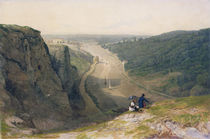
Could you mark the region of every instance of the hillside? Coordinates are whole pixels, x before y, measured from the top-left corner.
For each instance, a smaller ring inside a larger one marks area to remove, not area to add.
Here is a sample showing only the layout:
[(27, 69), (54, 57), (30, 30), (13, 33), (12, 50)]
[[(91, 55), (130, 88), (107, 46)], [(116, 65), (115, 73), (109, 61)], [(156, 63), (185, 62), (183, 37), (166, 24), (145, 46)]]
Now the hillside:
[(87, 70), (88, 72), (89, 68), (93, 61), (93, 56), (87, 53), (79, 52), (81, 51), (76, 51), (70, 48), (69, 47), (70, 51), (71, 58), (70, 60), (71, 64), (77, 68), (78, 70), (78, 74), (79, 72), (80, 78)]
[(183, 138), (200, 139), (208, 139), (210, 136), (210, 107), (208, 106), (210, 99), (210, 95), (206, 95), (204, 96), (198, 96), (188, 97), (170, 100), (167, 100), (153, 104), (150, 108), (142, 110), (144, 112), (126, 112), (117, 117), (110, 121), (85, 127), (81, 128), (68, 132), (55, 133), (45, 134), (41, 134), (33, 136), (27, 136), (30, 138), (42, 138), (65, 139), (103, 139), (107, 138), (112, 139), (124, 138), (141, 139), (155, 139), (170, 138), (179, 139)]
[(166, 33), (156, 36), (151, 37), (146, 39), (140, 39), (136, 41), (130, 41), (104, 45), (103, 47), (107, 48), (118, 55), (121, 60), (127, 61), (125, 67), (131, 76), (139, 76), (136, 78), (136, 82), (140, 82), (143, 86), (146, 86), (150, 89), (173, 96), (180, 96), (199, 95), (210, 94), (210, 74), (209, 76), (210, 68), (210, 50), (209, 46), (210, 40), (210, 29), (203, 29), (198, 31), (177, 31)]
[[(54, 130), (60, 130), (73, 128), (81, 123), (84, 124), (88, 122), (87, 116), (90, 117), (89, 115), (82, 115), (82, 119), (86, 118), (86, 120), (80, 121), (81, 114), (77, 111), (82, 111), (86, 106), (86, 100), (84, 101), (83, 97), (78, 90), (79, 82), (79, 77), (78, 72), (75, 67), (70, 64), (70, 56), (68, 47), (61, 47), (53, 51), (51, 48), (50, 51), (41, 36), (40, 32), (29, 27), (23, 27), (15, 25), (0, 25), (0, 93), (0, 114), (2, 130), (2, 135), (29, 134)], [(96, 113), (90, 111), (93, 117)], [(93, 111), (94, 107), (91, 108)]]

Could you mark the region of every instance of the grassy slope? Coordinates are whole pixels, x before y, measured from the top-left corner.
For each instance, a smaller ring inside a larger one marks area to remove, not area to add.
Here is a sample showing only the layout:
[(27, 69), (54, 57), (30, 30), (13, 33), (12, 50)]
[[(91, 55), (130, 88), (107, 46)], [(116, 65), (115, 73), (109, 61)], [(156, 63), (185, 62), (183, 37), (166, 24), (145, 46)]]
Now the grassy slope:
[[(171, 120), (179, 123), (183, 125), (184, 126), (195, 126), (200, 122), (205, 122), (210, 121), (210, 108), (209, 104), (210, 100), (210, 95), (207, 95), (203, 96), (194, 96), (163, 101), (158, 103), (156, 103), (149, 109), (145, 110), (145, 112), (147, 112), (155, 116), (151, 118), (143, 121), (134, 129), (130, 130), (125, 130), (125, 135), (133, 134), (134, 136), (132, 137), (136, 138), (143, 137), (147, 137), (152, 135), (156, 133), (157, 132), (153, 130), (148, 127), (147, 124), (156, 121), (162, 121), (165, 119)], [(114, 126), (119, 126), (119, 127), (126, 123), (125, 121), (113, 120), (114, 124), (108, 125), (107, 122), (105, 123), (98, 124), (94, 126), (91, 126), (82, 128), (75, 130), (82, 132), (78, 137), (82, 137), (82, 135), (85, 136), (85, 132), (90, 131), (92, 131), (105, 128), (111, 128), (108, 126), (116, 125)], [(131, 113), (133, 112), (127, 112), (122, 115), (126, 114)], [(112, 134), (114, 133), (109, 133)]]
[[(164, 121), (165, 120), (171, 120), (180, 124), (184, 127), (196, 127), (199, 123), (204, 122), (210, 121), (210, 108), (209, 104), (210, 100), (210, 95), (207, 95), (203, 96), (193, 96), (175, 99), (171, 99), (160, 102), (154, 104), (151, 108), (144, 110), (144, 113), (148, 113), (153, 116), (138, 123), (135, 125), (129, 125), (127, 121), (117, 119), (111, 121), (84, 127), (75, 130), (70, 132), (57, 133), (44, 135), (44, 134), (37, 135), (34, 137), (52, 137), (57, 138), (61, 134), (76, 134), (76, 138), (81, 139), (101, 137), (109, 137), (109, 134), (110, 135), (114, 136), (115, 134), (119, 135), (120, 134), (124, 134), (126, 138), (132, 136), (132, 138), (147, 137), (148, 137), (158, 133), (156, 131), (152, 129), (147, 125), (150, 123), (160, 123)], [(126, 112), (121, 115), (121, 116), (134, 113), (136, 112)], [(115, 130), (113, 129), (122, 129), (122, 131)], [(129, 127), (134, 127), (134, 129), (133, 129)]]
[(70, 57), (71, 64), (75, 66), (78, 70), (80, 76), (82, 76), (82, 74), (83, 74), (87, 71), (88, 71), (89, 68), (92, 62), (93, 57), (89, 54), (87, 53), (84, 54), (84, 53), (77, 51), (73, 51), (75, 50), (70, 49), (70, 53), (71, 59)]
[(159, 118), (164, 117), (162, 116), (167, 116), (167, 117), (185, 125), (185, 124), (189, 124), (193, 126), (199, 122), (204, 121), (206, 122), (210, 120), (210, 108), (209, 104), (210, 100), (210, 95), (206, 95), (202, 96), (193, 96), (175, 99), (173, 100), (168, 100), (161, 102), (157, 103), (149, 109), (148, 110), (151, 114), (155, 115)]
[[(169, 95), (176, 96), (184, 96), (195, 95), (210, 94), (210, 54), (209, 56), (210, 48), (209, 46), (210, 42), (210, 29), (204, 29), (199, 31), (180, 31), (167, 33), (157, 36), (151, 37), (146, 39), (135, 41), (130, 41), (104, 46), (113, 52), (117, 53), (120, 58), (129, 62), (124, 66), (129, 72), (130, 75), (137, 76), (141, 78), (140, 82), (145, 80), (152, 81), (147, 77), (152, 77), (153, 80), (159, 79), (156, 81), (162, 83), (155, 87), (153, 83), (149, 87), (160, 91)], [(180, 73), (170, 78), (166, 78), (172, 73)], [(161, 81), (160, 82), (159, 78), (162, 77), (166, 79)]]
[[(210, 108), (209, 104), (210, 100), (210, 95), (206, 95), (204, 96), (194, 96), (181, 98), (170, 100), (168, 100), (157, 103), (149, 109), (145, 111), (151, 114), (155, 116), (154, 117), (150, 119), (145, 120), (133, 131), (137, 131), (134, 137), (138, 137), (143, 135), (142, 134), (146, 136), (150, 136), (157, 133), (153, 130), (148, 127), (148, 123), (159, 122), (161, 123), (162, 121), (167, 120), (171, 120), (180, 124), (184, 127), (197, 127), (195, 126), (202, 122), (206, 122), (210, 121)], [(132, 132), (133, 130), (129, 131)]]

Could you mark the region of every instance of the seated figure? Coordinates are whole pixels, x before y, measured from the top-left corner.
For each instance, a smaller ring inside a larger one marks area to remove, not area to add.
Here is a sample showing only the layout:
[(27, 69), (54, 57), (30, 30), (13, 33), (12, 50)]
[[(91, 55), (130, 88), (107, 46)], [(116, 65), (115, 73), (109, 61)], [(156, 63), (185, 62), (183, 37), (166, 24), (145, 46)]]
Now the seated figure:
[(137, 105), (136, 104), (135, 100), (132, 100), (129, 106), (129, 111), (138, 111), (139, 106)]

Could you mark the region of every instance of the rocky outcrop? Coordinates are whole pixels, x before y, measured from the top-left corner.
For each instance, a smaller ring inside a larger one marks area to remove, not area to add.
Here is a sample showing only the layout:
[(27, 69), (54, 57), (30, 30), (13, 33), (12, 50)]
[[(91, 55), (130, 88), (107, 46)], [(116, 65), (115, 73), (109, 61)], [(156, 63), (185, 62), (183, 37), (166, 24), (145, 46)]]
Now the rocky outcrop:
[(72, 116), (72, 108), (69, 102), (69, 96), (71, 96), (72, 92), (67, 92), (68, 88), (66, 84), (71, 84), (69, 80), (65, 78), (69, 74), (64, 70), (64, 74), (56, 74), (51, 63), (49, 51), (47, 46), (40, 35), (40, 32), (31, 28), (27, 27), (22, 27), (15, 25), (0, 25), (0, 110), (2, 114), (13, 115), (23, 119), (23, 123), (29, 127), (36, 128), (42, 130), (46, 130), (58, 128), (63, 127), (66, 122), (68, 118)]
[(141, 113), (137, 112), (128, 112), (125, 114), (121, 115), (117, 117), (111, 121), (104, 123), (99, 124), (90, 126), (85, 128), (76, 130), (76, 132), (72, 132), (57, 134), (59, 135), (58, 139), (76, 139), (81, 137), (86, 138), (91, 138), (95, 139), (100, 138), (106, 138), (113, 139), (117, 138), (136, 139), (209, 139), (210, 135), (210, 132), (207, 127), (209, 123), (205, 123), (203, 126), (205, 130), (200, 130), (194, 127), (182, 127), (180, 124), (173, 121), (167, 120), (163, 120), (162, 118), (162, 121), (157, 120), (157, 117), (146, 112)]
[(53, 69), (54, 69), (61, 80), (63, 89), (68, 93), (68, 95), (69, 101), (74, 112), (74, 116), (78, 116), (80, 110), (81, 112), (85, 106), (84, 101), (81, 95), (80, 94), (79, 89), (78, 87), (80, 82), (80, 78), (77, 71), (76, 67), (72, 66), (70, 60), (69, 48), (67, 46), (61, 45), (49, 45), (49, 49), (51, 57), (52, 65)]

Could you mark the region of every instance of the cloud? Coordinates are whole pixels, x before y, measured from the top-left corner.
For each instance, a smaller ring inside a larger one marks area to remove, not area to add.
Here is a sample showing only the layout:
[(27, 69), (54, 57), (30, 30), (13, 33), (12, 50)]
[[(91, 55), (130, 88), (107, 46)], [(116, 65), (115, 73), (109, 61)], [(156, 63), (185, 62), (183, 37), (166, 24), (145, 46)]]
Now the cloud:
[(189, 30), (204, 28), (210, 27), (210, 1), (206, 0), (175, 0), (177, 1), (169, 0), (35, 0), (0, 0), (0, 23), (5, 24), (17, 24), (30, 26), (42, 31), (45, 34), (65, 34), (73, 33), (96, 34), (118, 34), (122, 33), (127, 34), (157, 34), (173, 30), (178, 30), (182, 29)]

